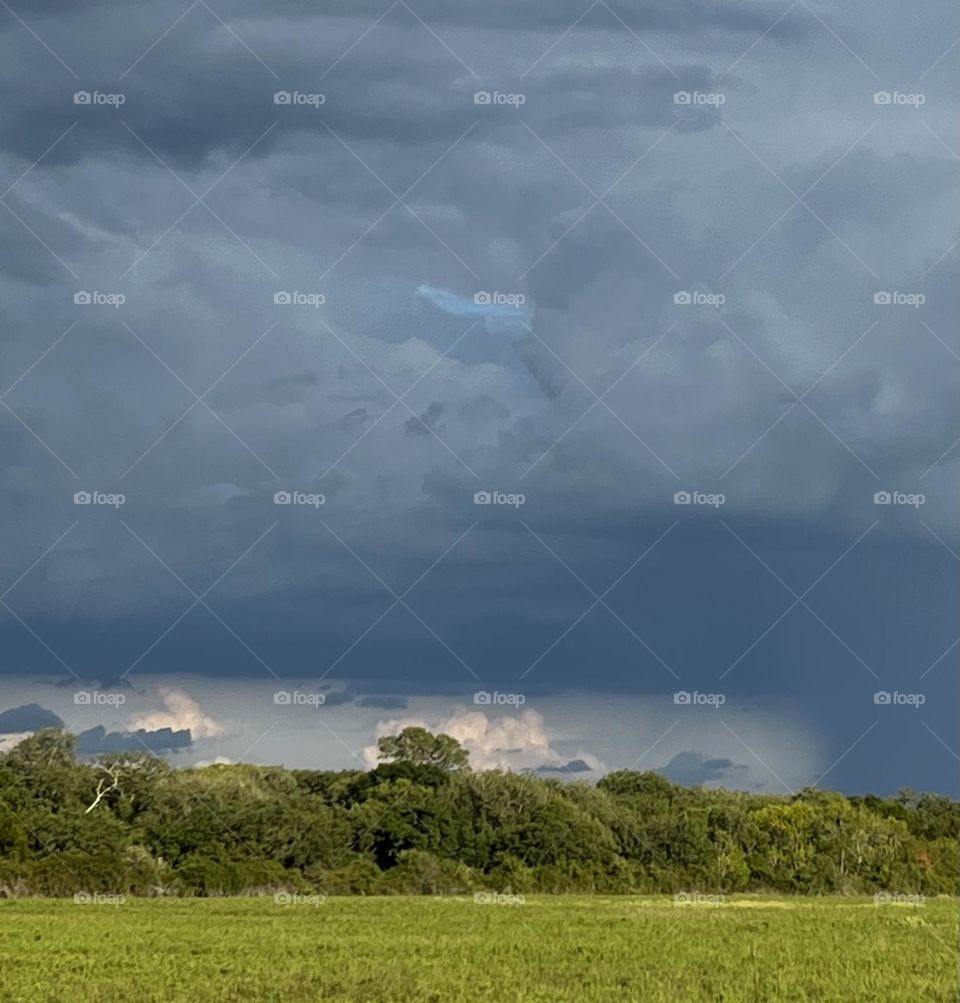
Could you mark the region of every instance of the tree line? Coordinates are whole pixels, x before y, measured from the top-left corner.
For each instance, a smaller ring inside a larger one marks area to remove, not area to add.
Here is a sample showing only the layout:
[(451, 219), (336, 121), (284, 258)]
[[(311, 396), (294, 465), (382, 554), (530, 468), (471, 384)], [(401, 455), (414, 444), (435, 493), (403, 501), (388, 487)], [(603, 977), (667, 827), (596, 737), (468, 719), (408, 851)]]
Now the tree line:
[(466, 894), (483, 890), (514, 893), (651, 893), (764, 891), (807, 894), (865, 894), (883, 891), (927, 895), (960, 893), (960, 803), (940, 795), (904, 791), (895, 797), (852, 796), (811, 788), (786, 796), (678, 786), (656, 773), (620, 770), (592, 784), (495, 771), (471, 771), (466, 751), (451, 737), (412, 728), (380, 740), (380, 764), (373, 770), (322, 771), (248, 765), (177, 768), (150, 754), (113, 754), (77, 761), (75, 737), (56, 728), (37, 732), (0, 757), (0, 896), (93, 893), (205, 896), (289, 891), (328, 894)]

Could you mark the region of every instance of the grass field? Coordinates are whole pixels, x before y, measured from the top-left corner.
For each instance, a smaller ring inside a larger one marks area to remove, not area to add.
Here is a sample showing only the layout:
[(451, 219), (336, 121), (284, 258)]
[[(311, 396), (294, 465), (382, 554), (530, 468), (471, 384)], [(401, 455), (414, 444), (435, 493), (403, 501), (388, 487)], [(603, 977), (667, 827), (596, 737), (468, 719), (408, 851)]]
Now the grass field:
[(732, 898), (679, 905), (665, 897), (533, 897), (511, 904), (464, 898), (309, 898), (284, 905), (269, 899), (128, 900), (119, 904), (35, 899), (0, 901), (0, 1000), (36, 1003), (106, 1001), (341, 1001), (381, 1003), (416, 1001), (644, 1001), (648, 1003), (957, 1003), (957, 903), (945, 897), (918, 905), (875, 904), (873, 900)]

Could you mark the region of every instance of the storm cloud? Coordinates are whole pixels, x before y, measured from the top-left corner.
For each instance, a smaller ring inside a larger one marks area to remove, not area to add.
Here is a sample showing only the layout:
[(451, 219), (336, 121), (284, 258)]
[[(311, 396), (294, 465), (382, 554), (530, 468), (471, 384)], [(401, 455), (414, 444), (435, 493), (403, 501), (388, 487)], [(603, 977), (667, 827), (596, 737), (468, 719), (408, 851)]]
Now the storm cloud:
[[(19, 688), (53, 676), (135, 683), (157, 698), (146, 720), (82, 722), (95, 746), (128, 729), (231, 742), (212, 693), (196, 708), (169, 698), (178, 672), (217, 680), (334, 681), (319, 728), (344, 726), (358, 755), (375, 736), (376, 711), (405, 711), (408, 697), (450, 698), (430, 720), (451, 720), (474, 690), (545, 698), (578, 692), (656, 704), (658, 714), (609, 750), (599, 718), (577, 725), (577, 702), (535, 721), (551, 760), (530, 767), (573, 770), (581, 745), (609, 768), (630, 766), (670, 724), (675, 692), (724, 696), (708, 707), (746, 742), (697, 759), (690, 743), (648, 760), (686, 782), (741, 783), (735, 764), (769, 762), (781, 776), (781, 739), (763, 702), (792, 701), (809, 732), (809, 781), (851, 789), (933, 788), (954, 791), (960, 460), (956, 68), (947, 48), (960, 31), (958, 11), (938, 2), (917, 12), (894, 4), (632, 3), (344, 4), (126, 4), (44, 2), (1, 18), (0, 403), (3, 682)], [(268, 700), (255, 729), (228, 754), (240, 757), (270, 723)], [(748, 736), (729, 709), (747, 705), (760, 730)], [(876, 693), (923, 695), (923, 703), (876, 702)]]

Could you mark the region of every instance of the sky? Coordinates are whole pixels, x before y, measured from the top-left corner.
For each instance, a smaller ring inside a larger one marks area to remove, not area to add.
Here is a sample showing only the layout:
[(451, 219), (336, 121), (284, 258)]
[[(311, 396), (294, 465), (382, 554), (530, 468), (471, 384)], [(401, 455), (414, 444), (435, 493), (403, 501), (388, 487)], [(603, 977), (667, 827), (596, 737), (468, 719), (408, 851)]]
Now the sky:
[(246, 761), (333, 770), (374, 764), (377, 739), (412, 723), (446, 731), (466, 744), (473, 765), (592, 780), (613, 769), (654, 769), (679, 782), (786, 794), (806, 785), (886, 795), (904, 787), (960, 795), (957, 715), (960, 413), (957, 313), (960, 12), (951, 4), (752, 2), (344, 2), (103, 2), (44, 0), (0, 8), (0, 750), (44, 725), (70, 728), (84, 753), (147, 748), (182, 764)]

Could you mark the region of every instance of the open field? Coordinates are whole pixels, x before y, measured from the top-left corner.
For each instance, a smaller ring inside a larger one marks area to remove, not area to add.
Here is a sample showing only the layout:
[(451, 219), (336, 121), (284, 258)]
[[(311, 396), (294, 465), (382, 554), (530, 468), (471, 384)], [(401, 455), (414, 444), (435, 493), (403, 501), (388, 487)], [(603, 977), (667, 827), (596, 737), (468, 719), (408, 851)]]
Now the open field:
[(0, 902), (0, 1000), (36, 1003), (106, 1001), (335, 1001), (368, 1002), (497, 1000), (501, 1003), (568, 1000), (706, 1003), (957, 1003), (957, 904), (948, 897), (912, 904), (875, 904), (872, 899), (730, 898), (677, 905), (671, 897), (529, 897), (521, 903), (490, 895), (478, 902), (468, 898), (312, 898), (278, 904), (272, 898), (88, 901), (26, 899)]

